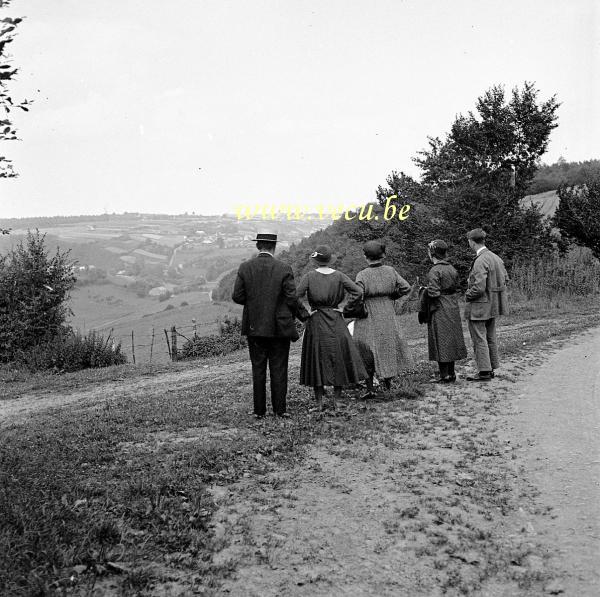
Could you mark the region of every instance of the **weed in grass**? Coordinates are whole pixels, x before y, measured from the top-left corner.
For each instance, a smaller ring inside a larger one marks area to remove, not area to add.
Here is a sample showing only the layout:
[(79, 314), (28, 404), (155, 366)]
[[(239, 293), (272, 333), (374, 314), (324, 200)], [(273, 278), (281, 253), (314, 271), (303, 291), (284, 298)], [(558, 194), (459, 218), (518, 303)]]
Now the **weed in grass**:
[(126, 572), (121, 584), (121, 591), (125, 594), (137, 594), (149, 588), (154, 576), (152, 570), (149, 568), (140, 567)]

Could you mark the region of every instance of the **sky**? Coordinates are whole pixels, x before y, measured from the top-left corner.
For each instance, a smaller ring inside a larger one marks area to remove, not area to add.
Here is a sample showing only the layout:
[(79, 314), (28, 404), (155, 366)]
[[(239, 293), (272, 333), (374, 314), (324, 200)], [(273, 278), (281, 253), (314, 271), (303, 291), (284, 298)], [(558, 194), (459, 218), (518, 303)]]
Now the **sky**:
[(393, 0), (246, 1), (208, 0), (14, 0), (4, 14), (25, 17), (11, 51), (20, 76), (11, 87), (14, 97), (35, 100), (30, 112), (15, 115), (21, 141), (2, 143), (0, 154), (12, 159), (20, 177), (0, 180), (0, 218), (132, 212), (220, 214), (251, 205), (304, 206), (315, 210), (330, 205), (358, 206), (374, 199), (375, 190), (394, 169), (420, 175), (411, 158), (427, 145), (427, 136), (444, 136), (457, 114), (473, 110), (477, 97), (494, 84), (502, 84), (509, 90), (525, 81), (534, 81), (543, 100), (555, 94), (560, 102), (559, 123), (543, 161), (550, 164), (562, 156), (571, 162), (600, 157), (600, 0)]

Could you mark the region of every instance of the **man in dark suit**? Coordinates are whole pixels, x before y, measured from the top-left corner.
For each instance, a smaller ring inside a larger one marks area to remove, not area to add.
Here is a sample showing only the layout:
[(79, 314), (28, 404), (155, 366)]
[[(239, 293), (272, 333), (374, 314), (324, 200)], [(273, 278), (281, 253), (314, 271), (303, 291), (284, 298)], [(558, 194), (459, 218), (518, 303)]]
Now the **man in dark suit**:
[(486, 233), (481, 229), (474, 229), (467, 234), (468, 241), (471, 248), (476, 254), (470, 269), (466, 294), (465, 318), (468, 322), (469, 330), (473, 344), (476, 363), (479, 371), (476, 376), (467, 377), (468, 381), (486, 382), (494, 378), (494, 370), (499, 365), (496, 338), (496, 318), (500, 315), (504, 315), (508, 313), (506, 290), (508, 276), (502, 259), (485, 246)]
[(296, 288), (291, 267), (274, 257), (277, 239), (277, 235), (261, 233), (254, 240), (257, 244), (258, 256), (242, 263), (239, 268), (232, 297), (233, 301), (244, 306), (242, 321), (242, 334), (247, 335), (253, 375), (254, 416), (261, 419), (266, 413), (266, 371), (268, 362), (270, 374), (271, 396), (273, 411), (276, 416), (287, 417), (286, 403), (290, 341), (299, 339), (294, 317), (304, 320), (308, 318), (308, 313), (296, 296)]

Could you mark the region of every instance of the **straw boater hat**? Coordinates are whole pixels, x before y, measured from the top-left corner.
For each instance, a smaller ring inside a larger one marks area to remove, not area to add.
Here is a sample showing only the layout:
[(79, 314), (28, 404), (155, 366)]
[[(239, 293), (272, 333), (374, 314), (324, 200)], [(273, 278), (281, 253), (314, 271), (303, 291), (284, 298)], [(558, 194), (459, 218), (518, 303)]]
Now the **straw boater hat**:
[(318, 245), (315, 250), (310, 256), (314, 261), (317, 265), (322, 266), (331, 265), (336, 260), (336, 256), (332, 252), (329, 246), (325, 245)]
[(269, 233), (257, 233), (256, 239), (252, 239), (253, 242), (261, 241), (277, 243), (277, 234)]

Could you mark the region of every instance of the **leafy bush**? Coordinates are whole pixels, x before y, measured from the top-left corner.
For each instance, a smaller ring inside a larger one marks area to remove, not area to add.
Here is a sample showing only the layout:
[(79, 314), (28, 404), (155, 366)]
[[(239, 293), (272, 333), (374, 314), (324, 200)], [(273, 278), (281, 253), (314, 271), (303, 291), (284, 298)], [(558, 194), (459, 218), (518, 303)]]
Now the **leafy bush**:
[(574, 187), (560, 186), (558, 190), (559, 205), (554, 217), (554, 224), (560, 231), (564, 238), (579, 245), (590, 249), (596, 258), (600, 259), (600, 175), (586, 180), (582, 186)]
[(241, 321), (236, 317), (232, 318), (227, 316), (218, 323), (219, 334), (192, 338), (183, 345), (179, 354), (179, 358), (183, 360), (225, 355), (243, 348), (247, 345), (246, 337), (241, 335)]
[(114, 342), (110, 335), (106, 339), (95, 331), (85, 335), (68, 328), (64, 328), (53, 338), (19, 354), (17, 360), (33, 370), (53, 370), (63, 372), (77, 371), (82, 369), (104, 367), (123, 364), (127, 362), (126, 356), (121, 352), (121, 344)]
[(226, 315), (218, 321), (218, 331), (221, 336), (237, 335), (241, 335), (242, 329), (242, 323), (239, 317)]
[(17, 244), (16, 248), (0, 258), (0, 361), (11, 362), (17, 354), (28, 350), (41, 343), (48, 342), (61, 333), (65, 321), (70, 312), (68, 305), (69, 294), (75, 283), (68, 252), (61, 253), (58, 249), (52, 258), (45, 247), (45, 236), (36, 231), (35, 233), (28, 232), (27, 238)]

